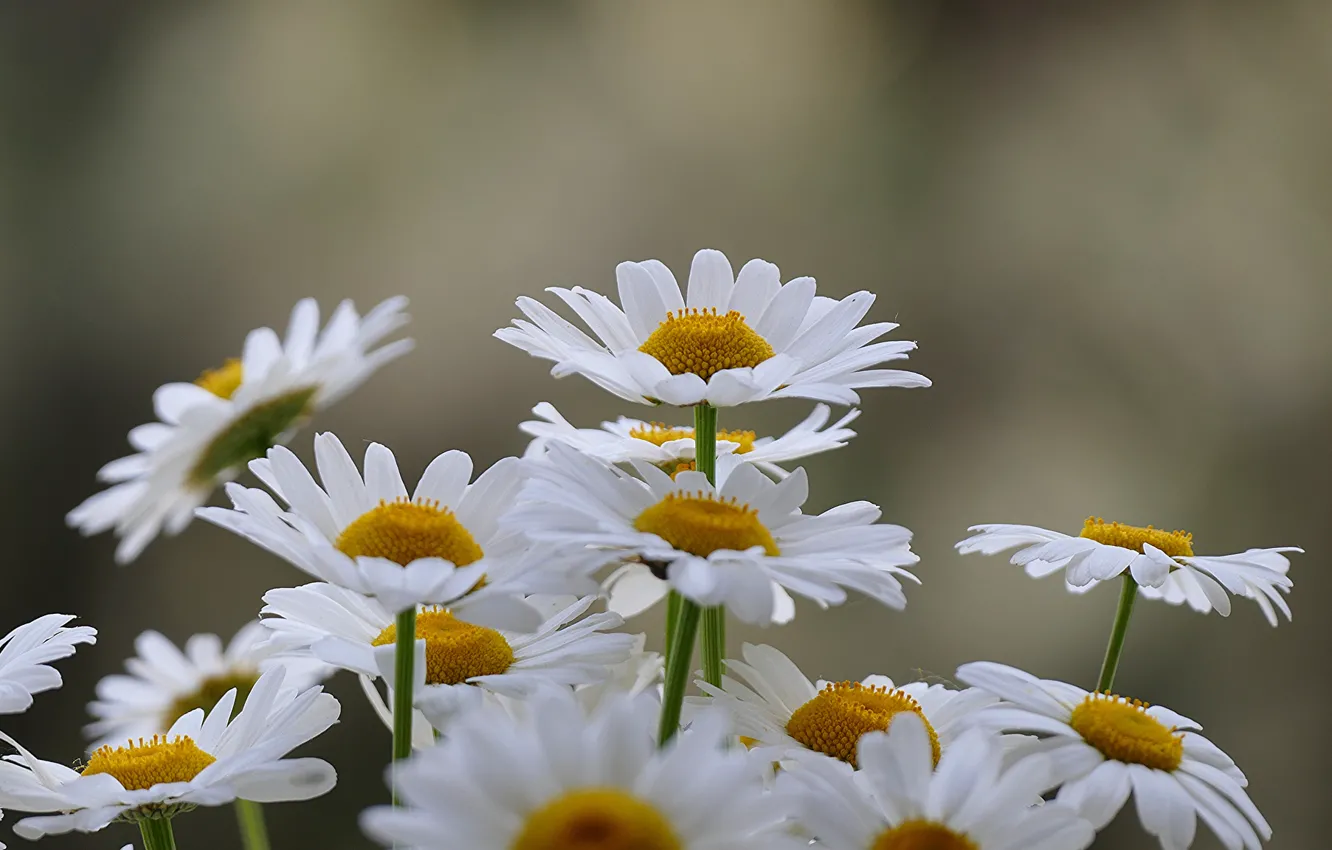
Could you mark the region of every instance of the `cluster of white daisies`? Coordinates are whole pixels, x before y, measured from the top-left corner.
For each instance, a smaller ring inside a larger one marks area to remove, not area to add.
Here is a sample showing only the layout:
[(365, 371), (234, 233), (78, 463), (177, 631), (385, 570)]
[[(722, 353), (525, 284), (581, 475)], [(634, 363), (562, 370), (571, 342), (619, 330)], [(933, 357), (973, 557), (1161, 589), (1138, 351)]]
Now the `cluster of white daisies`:
[[(195, 515), (244, 537), (306, 573), (310, 583), (268, 591), (258, 617), (225, 646), (215, 635), (194, 635), (181, 650), (155, 631), (142, 634), (125, 673), (99, 682), (82, 767), (42, 760), (5, 735), (15, 752), (0, 761), (0, 807), (26, 813), (13, 830), (25, 839), (134, 822), (148, 850), (175, 848), (171, 819), (199, 805), (237, 804), (244, 847), (267, 847), (259, 804), (315, 798), (336, 784), (335, 768), (321, 760), (287, 756), (337, 722), (340, 704), (317, 683), (338, 671), (351, 671), (385, 725), (393, 804), (369, 808), (360, 819), (368, 836), (395, 847), (519, 850), (704, 850), (814, 846), (843, 850), (1081, 850), (1133, 796), (1142, 827), (1169, 850), (1190, 846), (1199, 820), (1229, 848), (1256, 850), (1272, 831), (1247, 794), (1245, 774), (1186, 717), (1111, 690), (1136, 596), (1228, 615), (1232, 597), (1253, 599), (1272, 623), (1288, 610), (1288, 549), (1257, 549), (1222, 557), (1195, 555), (1189, 534), (1090, 519), (1076, 536), (1024, 525), (977, 525), (958, 550), (1012, 556), (1032, 577), (1060, 573), (1074, 593), (1117, 578), (1123, 587), (1105, 661), (1093, 691), (988, 661), (963, 664), (953, 682), (813, 681), (774, 646), (746, 644), (727, 658), (726, 619), (767, 626), (792, 620), (796, 595), (826, 608), (844, 603), (850, 590), (901, 610), (916, 561), (908, 529), (880, 522), (880, 509), (862, 500), (807, 514), (808, 478), (798, 461), (848, 444), (855, 409), (833, 422), (828, 404), (854, 405), (867, 387), (928, 387), (925, 377), (882, 366), (907, 357), (915, 343), (881, 339), (897, 326), (862, 322), (875, 298), (863, 291), (839, 300), (817, 295), (813, 278), (782, 281), (776, 265), (753, 259), (737, 273), (719, 251), (697, 253), (684, 291), (660, 261), (617, 266), (619, 305), (594, 290), (551, 288), (592, 335), (533, 298), (517, 301), (524, 317), (495, 336), (634, 403), (693, 409), (693, 422), (667, 426), (628, 418), (582, 429), (544, 402), (520, 429), (534, 438), (526, 452), (478, 472), (464, 451), (440, 453), (409, 489), (389, 448), (372, 442), (359, 463), (332, 433), (314, 437), (313, 470), (282, 444), (313, 415), (411, 347), (410, 340), (383, 342), (407, 321), (404, 299), (390, 299), (362, 317), (345, 302), (322, 329), (312, 300), (296, 305), (285, 339), (266, 327), (249, 334), (239, 359), (154, 394), (158, 420), (130, 431), (136, 454), (109, 463), (99, 474), (110, 486), (69, 513), (85, 534), (115, 529), (118, 561), (131, 561), (159, 532), (179, 533)], [(50, 663), (95, 640), (94, 630), (48, 614), (0, 641), (0, 712), (20, 712), (62, 680)], [(805, 420), (777, 438), (718, 428), (718, 411), (775, 397), (818, 401)], [(646, 651), (648, 636), (621, 631), (628, 616), (665, 605), (664, 653)], [(202, 507), (221, 483), (233, 507)], [(231, 482), (248, 469), (259, 487)]]

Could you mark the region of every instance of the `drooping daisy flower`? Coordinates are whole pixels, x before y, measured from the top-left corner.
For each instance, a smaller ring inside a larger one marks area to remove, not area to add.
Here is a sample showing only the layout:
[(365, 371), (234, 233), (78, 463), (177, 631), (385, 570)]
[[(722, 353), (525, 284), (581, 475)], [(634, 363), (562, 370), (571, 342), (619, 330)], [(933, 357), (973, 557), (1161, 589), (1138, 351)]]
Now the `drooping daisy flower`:
[(747, 644), (742, 647), (743, 662), (728, 658), (720, 689), (701, 680), (695, 683), (710, 699), (691, 698), (693, 706), (713, 703), (729, 710), (736, 730), (749, 748), (770, 761), (781, 761), (797, 751), (806, 750), (822, 753), (855, 766), (858, 743), (870, 732), (889, 730), (900, 716), (911, 714), (923, 720), (936, 762), (963, 730), (975, 726), (984, 709), (999, 702), (996, 697), (980, 689), (954, 690), (917, 681), (898, 687), (887, 677), (875, 675), (858, 682), (811, 682), (787, 656), (771, 646)]
[(674, 738), (666, 750), (658, 750), (652, 738), (657, 716), (654, 702), (622, 696), (610, 699), (587, 716), (568, 691), (544, 691), (533, 698), (519, 715), (483, 709), (465, 715), (441, 743), (394, 768), (395, 788), (404, 804), (403, 808), (375, 807), (362, 814), (366, 834), (383, 843), (424, 849), (466, 847), (470, 850), (567, 850), (580, 847), (604, 850), (761, 850), (802, 846), (790, 840), (783, 827), (784, 813), (764, 791), (761, 772), (743, 752), (724, 748), (727, 731), (723, 716), (700, 716), (689, 731)]
[(907, 357), (915, 342), (872, 342), (898, 326), (890, 322), (856, 327), (874, 302), (874, 295), (863, 290), (839, 301), (815, 295), (815, 280), (805, 276), (781, 285), (778, 267), (761, 260), (750, 260), (735, 277), (727, 257), (715, 250), (702, 250), (695, 255), (685, 296), (668, 268), (656, 260), (620, 263), (616, 271), (622, 310), (603, 295), (581, 288), (549, 287), (590, 327), (597, 341), (536, 300), (523, 296), (516, 304), (530, 321), (514, 320), (514, 327), (498, 330), (494, 336), (539, 358), (554, 361), (553, 376), (580, 374), (618, 396), (633, 402), (691, 405), (706, 401), (715, 406), (730, 406), (771, 398), (799, 397), (845, 404), (858, 403), (858, 387), (929, 387), (929, 380), (912, 372), (869, 368)]
[(89, 704), (89, 711), (97, 720), (84, 728), (97, 746), (166, 733), (179, 718), (198, 707), (208, 713), (229, 690), (238, 692), (232, 713), (239, 712), (260, 674), (273, 666), (282, 665), (287, 669), (286, 686), (303, 690), (321, 680), (327, 667), (317, 660), (277, 654), (276, 649), (261, 645), (270, 634), (258, 621), (244, 625), (225, 647), (217, 634), (197, 634), (190, 637), (181, 650), (157, 631), (145, 631), (135, 639), (136, 656), (125, 663), (128, 674), (113, 674), (97, 682), (97, 700)]
[(272, 446), (287, 440), (313, 413), (344, 397), (383, 365), (409, 351), (414, 343), (405, 339), (375, 348), (384, 338), (407, 322), (405, 297), (387, 299), (361, 318), (349, 300), (341, 303), (321, 333), (319, 329), (319, 311), (314, 299), (304, 299), (293, 308), (285, 342), (270, 328), (260, 328), (248, 334), (241, 358), (230, 360), (191, 383), (168, 383), (154, 392), (154, 408), (159, 421), (138, 426), (129, 433), (129, 441), (138, 453), (110, 462), (97, 473), (100, 480), (113, 485), (87, 499), (67, 515), (67, 522), (88, 536), (113, 528), (121, 540), (115, 553), (118, 563), (131, 562), (162, 530), (175, 535), (191, 522), (196, 508), (205, 503), (218, 484), (231, 479)]
[(1144, 596), (1177, 604), (1186, 601), (1198, 612), (1214, 610), (1227, 617), (1232, 609), (1228, 593), (1256, 600), (1273, 626), (1277, 624), (1273, 605), (1290, 618), (1290, 610), (1281, 593), (1288, 593), (1293, 584), (1288, 575), (1289, 562), (1282, 553), (1304, 551), (1294, 547), (1255, 549), (1227, 556), (1194, 556), (1192, 534), (1181, 531), (1167, 532), (1150, 526), (1136, 527), (1089, 517), (1078, 537), (1031, 526), (997, 524), (973, 526), (975, 535), (957, 544), (959, 553), (995, 554), (1009, 549), (1021, 547), (1011, 560), (1033, 577), (1043, 577), (1063, 570), (1070, 590), (1087, 590), (1095, 583), (1111, 579), (1128, 570)]
[(680, 472), (674, 479), (652, 464), (635, 463), (640, 479), (558, 443), (550, 446), (549, 463), (535, 464), (518, 506), (504, 518), (505, 524), (521, 530), (533, 539), (558, 545), (591, 547), (588, 554), (603, 558), (607, 550), (638, 558), (685, 597), (702, 606), (724, 605), (743, 621), (765, 625), (774, 621), (774, 584), (824, 605), (841, 604), (849, 587), (900, 610), (906, 604), (899, 577), (915, 578), (902, 568), (919, 560), (910, 550), (911, 532), (899, 526), (875, 524), (881, 511), (865, 501), (843, 505), (819, 515), (805, 515), (800, 510), (809, 492), (803, 468), (777, 484), (746, 463), (735, 470), (718, 491), (699, 471)]
[(776, 795), (798, 813), (802, 827), (817, 838), (817, 846), (837, 850), (1083, 850), (1096, 837), (1091, 825), (1069, 806), (1053, 803), (1032, 806), (1048, 783), (1049, 765), (1043, 758), (1033, 757), (1004, 769), (1004, 748), (998, 738), (976, 728), (965, 733), (937, 760), (931, 731), (918, 715), (906, 714), (886, 732), (867, 733), (859, 743), (859, 772), (830, 759), (799, 758), (796, 767), (778, 774)]
[(340, 704), (318, 686), (301, 691), (284, 686), (285, 671), (279, 666), (264, 673), (251, 690), (243, 710), (232, 720), (235, 691), (228, 692), (207, 715), (199, 708), (179, 718), (166, 734), (95, 750), (81, 772), (37, 758), (20, 746), (18, 756), (0, 762), (0, 807), (44, 814), (19, 821), (13, 831), (28, 839), (73, 831), (94, 832), (119, 819), (168, 818), (199, 805), (218, 806), (239, 798), (257, 802), (302, 801), (328, 792), (336, 781), (335, 769), (322, 760), (309, 758), (285, 759), (287, 753), (326, 730), (338, 719)]
[(1163, 849), (1176, 850), (1191, 845), (1199, 817), (1228, 847), (1255, 850), (1271, 835), (1270, 827), (1244, 790), (1248, 782), (1230, 757), (1197, 732), (1199, 724), (1168, 709), (1109, 694), (1089, 693), (1068, 683), (1039, 679), (1021, 670), (988, 661), (965, 664), (956, 672), (959, 680), (993, 693), (1005, 702), (988, 717), (1006, 730), (1050, 736), (1034, 748), (1058, 767), (1049, 787), (1060, 786), (1057, 799), (1075, 807), (1098, 829), (1105, 827), (1133, 793), (1144, 830), (1160, 839)]
[(518, 598), (517, 593), (590, 592), (596, 587), (589, 579), (581, 583), (558, 568), (561, 562), (554, 552), (529, 553), (528, 540), (499, 528), (498, 516), (511, 505), (522, 484), (522, 462), (513, 458), (502, 459), (471, 483), (472, 459), (462, 451), (447, 451), (431, 461), (410, 497), (391, 450), (375, 442), (367, 446), (363, 478), (341, 442), (330, 432), (315, 437), (315, 452), (322, 488), (295, 455), (284, 447), (275, 447), (251, 468), (288, 507), (285, 511), (266, 491), (229, 484), (227, 492), (236, 509), (208, 508), (199, 510), (200, 517), (242, 535), (319, 579), (378, 599), (388, 610), (399, 611), (418, 604), (446, 604), (471, 620), (488, 619), (526, 629), (536, 624), (535, 612)]
[(33, 704), (33, 695), (62, 687), (62, 676), (49, 663), (74, 655), (76, 645), (96, 643), (97, 631), (89, 626), (66, 627), (75, 615), (47, 614), (14, 629), (0, 639), (0, 714), (23, 713)]
[[(612, 675), (612, 666), (628, 660), (635, 640), (631, 635), (606, 633), (624, 622), (618, 615), (603, 612), (584, 616), (597, 598), (589, 595), (548, 618), (531, 634), (508, 633), (472, 624), (439, 607), (420, 610), (416, 620), (416, 638), (425, 658), (415, 668), (414, 704), (433, 722), (442, 723), (463, 708), (480, 700), (485, 691), (519, 698), (544, 685), (574, 686), (599, 682)], [(395, 613), (373, 599), (324, 582), (274, 590), (264, 594), (263, 623), (273, 632), (269, 645), (287, 652), (307, 652), (323, 662), (366, 676), (392, 682), (396, 636)]]

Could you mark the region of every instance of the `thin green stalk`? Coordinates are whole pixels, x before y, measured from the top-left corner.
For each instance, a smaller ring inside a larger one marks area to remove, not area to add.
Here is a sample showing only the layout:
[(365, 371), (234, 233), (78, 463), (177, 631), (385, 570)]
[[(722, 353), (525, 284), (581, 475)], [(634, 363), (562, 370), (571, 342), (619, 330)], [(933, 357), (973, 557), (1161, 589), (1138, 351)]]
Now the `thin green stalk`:
[(725, 650), (725, 633), (726, 629), (725, 608), (721, 606), (712, 606), (703, 610), (702, 619), (702, 637), (700, 648), (702, 659), (704, 680), (712, 685), (720, 687), (723, 670), (723, 662)]
[(415, 650), (416, 608), (413, 606), (397, 614), (396, 626), (394, 692), (392, 757), (395, 762), (411, 756), (412, 748), (413, 692)]
[(683, 700), (691, 675), (693, 648), (702, 610), (697, 604), (682, 598), (672, 644), (668, 652), (659, 728), (659, 745), (663, 747), (678, 730)]
[(176, 845), (170, 820), (165, 818), (141, 818), (139, 822), (142, 837), (145, 850), (176, 850)]
[(235, 803), (236, 812), (242, 840), (242, 844), (245, 850), (270, 850), (270, 845), (261, 804), (247, 800), (237, 799)]
[[(725, 652), (726, 615), (724, 607), (716, 606), (703, 611), (701, 650), (704, 680), (715, 686), (720, 686)], [(706, 402), (694, 406), (695, 432), (695, 469), (703, 473), (710, 483), (716, 484), (716, 451), (718, 410)]]
[(695, 468), (706, 476), (709, 482), (716, 484), (716, 444), (718, 421), (718, 412), (716, 408), (705, 402), (694, 406), (695, 434)]
[(1121, 655), (1138, 587), (1137, 583), (1129, 573), (1125, 572), (1122, 578), (1123, 582), (1115, 618), (1096, 689), (1100, 692), (1109, 692), (1112, 687)]
[(673, 589), (668, 592), (667, 603), (663, 658), (668, 659), (678, 620), (681, 602), (683, 598)]

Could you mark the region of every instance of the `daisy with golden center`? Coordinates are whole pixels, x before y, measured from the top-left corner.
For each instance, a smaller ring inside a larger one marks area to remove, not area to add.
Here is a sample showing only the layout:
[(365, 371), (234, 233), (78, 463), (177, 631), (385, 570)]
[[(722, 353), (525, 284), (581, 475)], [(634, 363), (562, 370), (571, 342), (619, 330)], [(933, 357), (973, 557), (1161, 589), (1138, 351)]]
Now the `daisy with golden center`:
[(1288, 576), (1289, 562), (1283, 553), (1304, 551), (1294, 547), (1251, 549), (1235, 555), (1199, 556), (1194, 553), (1192, 533), (1121, 524), (1088, 517), (1078, 537), (1032, 526), (1010, 525), (981, 525), (970, 528), (975, 535), (957, 544), (958, 552), (992, 554), (1018, 548), (1010, 562), (1023, 566), (1031, 577), (1043, 577), (1063, 570), (1068, 588), (1079, 593), (1128, 571), (1144, 596), (1178, 605), (1185, 602), (1202, 613), (1215, 609), (1225, 617), (1231, 610), (1230, 594), (1255, 600), (1271, 624), (1276, 625), (1276, 609), (1290, 619), (1290, 609), (1284, 598), (1294, 584)]
[(725, 747), (728, 729), (722, 716), (706, 712), (662, 751), (652, 742), (657, 713), (655, 699), (614, 695), (586, 714), (569, 691), (542, 690), (515, 716), (501, 709), (483, 709), (463, 714), (437, 746), (422, 751), (395, 771), (395, 785), (402, 800), (402, 808), (376, 807), (363, 814), (362, 826), (372, 838), (386, 845), (479, 850), (682, 850), (723, 847), (732, 850), (769, 850), (804, 846), (786, 833), (781, 805), (764, 791), (761, 767), (741, 751)]
[(345, 396), (381, 367), (412, 349), (411, 339), (379, 344), (407, 322), (406, 298), (387, 299), (361, 318), (349, 300), (341, 303), (321, 332), (318, 306), (313, 299), (303, 299), (293, 309), (285, 340), (268, 328), (255, 329), (246, 337), (242, 355), (202, 374), (192, 383), (167, 383), (154, 392), (154, 410), (159, 420), (132, 429), (128, 439), (137, 453), (108, 463), (97, 476), (111, 486), (87, 499), (67, 515), (67, 522), (87, 535), (113, 529), (120, 540), (115, 556), (121, 564), (132, 560), (163, 530), (172, 535), (182, 530), (217, 486), (243, 471), (246, 463), (287, 439), (315, 413)]
[[(597, 598), (590, 595), (556, 612), (529, 634), (502, 631), (464, 620), (448, 609), (428, 607), (417, 612), (415, 638), (424, 645), (424, 663), (416, 668), (415, 704), (430, 722), (441, 723), (461, 708), (481, 700), (483, 692), (522, 697), (545, 685), (574, 686), (601, 682), (612, 674), (614, 665), (627, 661), (635, 645), (634, 635), (607, 633), (623, 624), (621, 617), (612, 613), (588, 613)], [(267, 646), (287, 654), (302, 655), (391, 684), (397, 630), (394, 613), (376, 600), (323, 582), (295, 588), (275, 589), (264, 595), (263, 623), (271, 633)]]
[(96, 643), (97, 631), (89, 626), (66, 626), (76, 617), (64, 614), (47, 614), (14, 629), (0, 639), (0, 714), (18, 714), (30, 709), (35, 694), (59, 688), (63, 684), (61, 674), (49, 665), (53, 662), (73, 655), (78, 645)]
[(430, 463), (410, 495), (391, 450), (374, 442), (366, 448), (363, 476), (340, 441), (326, 432), (315, 437), (315, 457), (321, 485), (289, 449), (276, 447), (250, 468), (288, 508), (284, 509), (264, 490), (231, 484), (226, 488), (235, 509), (209, 508), (199, 510), (200, 517), (233, 531), (284, 558), (317, 579), (377, 598), (392, 612), (419, 604), (446, 604), (460, 612), (469, 606), (483, 606), (493, 614), (502, 609), (516, 616), (511, 628), (531, 628), (538, 618), (515, 597), (521, 593), (591, 591), (596, 585), (588, 578), (563, 574), (558, 553), (531, 553), (526, 539), (499, 530), (499, 516), (513, 504), (522, 483), (522, 463), (516, 458), (502, 459), (471, 483), (472, 459), (462, 451), (443, 452)]
[(244, 625), (226, 645), (215, 634), (195, 634), (180, 649), (157, 631), (146, 631), (135, 639), (135, 656), (125, 661), (126, 673), (106, 676), (96, 684), (97, 699), (87, 706), (95, 721), (84, 728), (98, 746), (164, 734), (181, 717), (197, 708), (209, 712), (228, 691), (237, 691), (233, 713), (239, 712), (260, 674), (274, 665), (285, 667), (287, 687), (306, 688), (318, 682), (327, 670), (323, 664), (312, 659), (284, 656), (262, 645), (269, 633), (257, 620)]
[(959, 667), (957, 678), (1004, 700), (990, 719), (1001, 719), (1003, 730), (1048, 737), (1025, 748), (1051, 758), (1060, 768), (1048, 787), (1060, 786), (1057, 799), (1078, 809), (1098, 830), (1106, 825), (1133, 794), (1144, 830), (1157, 837), (1166, 850), (1190, 846), (1199, 818), (1229, 847), (1259, 848), (1262, 839), (1270, 838), (1271, 829), (1244, 790), (1248, 781), (1230, 758), (1198, 732), (1199, 724), (1168, 709), (1115, 695), (1092, 693), (1062, 682), (1039, 679), (1021, 670), (989, 662), (975, 662)]
[(875, 524), (881, 514), (876, 506), (862, 502), (840, 506), (817, 516), (800, 512), (809, 492), (803, 468), (776, 483), (748, 464), (738, 467), (718, 489), (697, 471), (684, 471), (673, 478), (652, 464), (634, 463), (639, 478), (558, 443), (551, 445), (546, 463), (534, 464), (517, 507), (505, 517), (504, 524), (542, 544), (585, 547), (589, 556), (603, 557), (608, 551), (624, 560), (636, 559), (687, 598), (703, 606), (724, 605), (744, 622), (769, 624), (776, 610), (775, 588), (782, 587), (825, 605), (841, 604), (849, 587), (898, 609), (906, 605), (899, 578), (915, 578), (903, 568), (919, 560), (910, 550), (910, 531), (899, 526)]
[(1039, 755), (1006, 769), (1001, 738), (977, 728), (966, 732), (938, 759), (927, 724), (915, 713), (906, 713), (886, 732), (871, 732), (859, 740), (857, 773), (843, 763), (801, 752), (776, 778), (776, 795), (794, 808), (801, 828), (829, 850), (1080, 850), (1094, 840), (1093, 827), (1069, 806), (1052, 802), (1037, 806), (1049, 774), (1049, 762)]
[(916, 373), (871, 367), (906, 358), (915, 342), (874, 342), (898, 326), (890, 322), (859, 326), (875, 298), (862, 290), (839, 301), (817, 295), (813, 278), (796, 278), (783, 285), (776, 265), (752, 259), (735, 275), (727, 258), (715, 249), (695, 254), (685, 294), (666, 265), (654, 260), (622, 263), (616, 269), (621, 308), (601, 294), (581, 288), (548, 288), (585, 322), (596, 336), (595, 340), (537, 300), (523, 296), (516, 304), (525, 316), (494, 335), (534, 356), (554, 362), (553, 376), (580, 374), (622, 398), (636, 402), (687, 406), (706, 401), (716, 406), (731, 406), (769, 398), (798, 397), (847, 404), (858, 403), (857, 389), (872, 387), (925, 387), (930, 381)]
[(0, 763), (0, 807), (38, 814), (19, 821), (13, 831), (28, 840), (72, 831), (94, 832), (119, 819), (169, 818), (200, 805), (225, 805), (238, 798), (261, 802), (303, 800), (324, 794), (333, 787), (337, 776), (330, 764), (316, 758), (284, 758), (293, 749), (316, 737), (338, 720), (339, 702), (316, 687), (300, 690), (286, 685), (284, 669), (277, 667), (262, 674), (254, 684), (243, 709), (232, 717), (238, 692), (230, 691), (208, 712), (198, 708), (179, 718), (166, 733), (102, 746), (92, 753), (81, 773), (56, 762), (42, 761), (20, 746), (17, 755)]
[(742, 647), (742, 660), (728, 659), (720, 688), (699, 680), (696, 684), (709, 697), (689, 700), (695, 706), (713, 703), (729, 710), (737, 731), (751, 749), (762, 750), (773, 761), (781, 761), (798, 749), (818, 752), (855, 766), (858, 742), (868, 733), (889, 730), (899, 717), (909, 713), (918, 716), (924, 724), (935, 762), (961, 731), (981, 721), (985, 710), (999, 700), (978, 688), (958, 691), (917, 681), (898, 687), (887, 676), (871, 676), (860, 682), (812, 682), (789, 658), (772, 646), (747, 644)]

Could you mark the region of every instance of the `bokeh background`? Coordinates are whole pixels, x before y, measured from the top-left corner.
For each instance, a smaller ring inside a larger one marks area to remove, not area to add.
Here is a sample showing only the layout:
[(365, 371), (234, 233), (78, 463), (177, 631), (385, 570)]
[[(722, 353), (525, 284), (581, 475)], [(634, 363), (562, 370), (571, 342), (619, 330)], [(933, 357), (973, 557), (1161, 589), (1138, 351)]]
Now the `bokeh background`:
[[(1327, 93), (1332, 77), (1332, 8), (1321, 2), (675, 2), (251, 2), (4, 3), (0, 11), (0, 514), (4, 542), (3, 629), (48, 611), (71, 611), (102, 630), (99, 644), (60, 664), (67, 685), (3, 727), (49, 759), (80, 759), (85, 703), (97, 678), (118, 670), (139, 630), (232, 632), (255, 614), (265, 589), (302, 582), (303, 574), (227, 533), (199, 523), (118, 569), (109, 536), (85, 541), (64, 526), (63, 514), (93, 491), (96, 467), (125, 452), (124, 432), (151, 417), (151, 390), (234, 356), (251, 326), (281, 326), (298, 297), (353, 298), (364, 308), (395, 292), (411, 296), (418, 347), (316, 423), (352, 444), (378, 439), (396, 450), (410, 480), (441, 449), (466, 448), (483, 464), (524, 449), (516, 424), (542, 399), (588, 426), (632, 409), (576, 378), (554, 382), (543, 365), (489, 337), (516, 314), (513, 298), (555, 284), (611, 289), (617, 261), (658, 257), (682, 273), (696, 248), (720, 247), (737, 265), (759, 255), (839, 296), (864, 288), (879, 293), (872, 320), (899, 320), (933, 389), (868, 391), (853, 445), (810, 462), (815, 508), (863, 497), (915, 531), (923, 581), (903, 614), (860, 601), (826, 613), (805, 606), (792, 627), (732, 636), (773, 642), (818, 676), (948, 676), (961, 661), (988, 658), (1091, 686), (1116, 601), (1113, 588), (1076, 598), (997, 559), (959, 558), (951, 547), (974, 522), (1014, 521), (1076, 531), (1087, 514), (1193, 530), (1200, 552), (1297, 544), (1295, 622), (1271, 630), (1255, 606), (1240, 601), (1229, 619), (1140, 602), (1117, 685), (1197, 718), (1245, 770), (1280, 848), (1323, 848), (1331, 826), (1325, 551), (1332, 410), (1332, 176)], [(342, 781), (326, 799), (268, 809), (275, 847), (369, 847), (354, 824), (358, 810), (385, 797), (380, 771), (389, 743), (349, 678), (334, 679), (345, 719), (309, 749), (337, 763)], [(228, 808), (177, 820), (182, 848), (236, 847)], [(723, 427), (784, 428), (808, 407), (783, 401), (723, 414)], [(101, 835), (46, 839), (51, 848), (113, 847), (139, 836), (119, 824)], [(1128, 809), (1097, 847), (1153, 847)], [(309, 457), (309, 431), (293, 447)]]

